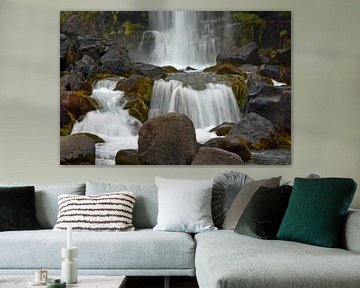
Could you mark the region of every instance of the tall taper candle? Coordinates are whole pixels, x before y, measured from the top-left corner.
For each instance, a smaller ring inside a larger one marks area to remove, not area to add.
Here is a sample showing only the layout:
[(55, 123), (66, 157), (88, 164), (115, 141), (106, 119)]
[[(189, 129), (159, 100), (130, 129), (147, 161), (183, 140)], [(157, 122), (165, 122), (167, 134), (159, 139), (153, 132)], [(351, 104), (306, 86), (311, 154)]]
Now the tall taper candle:
[(67, 249), (73, 248), (72, 247), (72, 226), (68, 225), (67, 228)]

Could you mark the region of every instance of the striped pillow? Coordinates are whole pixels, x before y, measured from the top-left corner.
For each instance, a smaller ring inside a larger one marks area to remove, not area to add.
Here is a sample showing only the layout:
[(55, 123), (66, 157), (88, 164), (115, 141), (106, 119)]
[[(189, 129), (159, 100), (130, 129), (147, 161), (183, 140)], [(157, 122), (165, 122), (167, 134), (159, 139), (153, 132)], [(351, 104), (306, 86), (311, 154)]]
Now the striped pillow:
[(132, 213), (135, 202), (135, 197), (133, 192), (129, 192), (125, 192), (105, 193), (106, 194), (87, 196), (70, 195), (64, 194), (59, 196), (58, 201), (58, 207), (59, 209), (57, 222), (54, 228), (55, 231), (66, 230), (68, 225), (72, 226), (73, 231), (133, 231), (134, 227), (132, 221)]

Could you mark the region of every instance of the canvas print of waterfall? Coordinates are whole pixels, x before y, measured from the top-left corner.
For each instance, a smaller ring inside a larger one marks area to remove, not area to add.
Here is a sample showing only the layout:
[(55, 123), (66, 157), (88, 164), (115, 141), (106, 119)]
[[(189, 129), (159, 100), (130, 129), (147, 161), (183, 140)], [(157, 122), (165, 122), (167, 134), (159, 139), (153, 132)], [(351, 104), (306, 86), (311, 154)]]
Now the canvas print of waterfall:
[(82, 11), (60, 11), (60, 165), (290, 165), (292, 148), (291, 101), (291, 11)]

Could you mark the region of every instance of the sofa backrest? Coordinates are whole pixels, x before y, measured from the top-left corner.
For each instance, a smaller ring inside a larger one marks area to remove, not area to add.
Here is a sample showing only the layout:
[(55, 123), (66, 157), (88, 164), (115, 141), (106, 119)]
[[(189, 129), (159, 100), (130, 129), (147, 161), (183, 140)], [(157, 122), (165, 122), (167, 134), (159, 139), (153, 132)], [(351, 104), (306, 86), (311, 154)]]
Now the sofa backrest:
[(95, 195), (112, 192), (129, 191), (133, 192), (135, 194), (136, 198), (135, 204), (133, 212), (133, 223), (136, 229), (145, 228), (153, 228), (157, 224), (158, 204), (158, 197), (157, 188), (155, 184), (140, 184), (112, 183), (90, 182), (86, 182), (86, 195)]

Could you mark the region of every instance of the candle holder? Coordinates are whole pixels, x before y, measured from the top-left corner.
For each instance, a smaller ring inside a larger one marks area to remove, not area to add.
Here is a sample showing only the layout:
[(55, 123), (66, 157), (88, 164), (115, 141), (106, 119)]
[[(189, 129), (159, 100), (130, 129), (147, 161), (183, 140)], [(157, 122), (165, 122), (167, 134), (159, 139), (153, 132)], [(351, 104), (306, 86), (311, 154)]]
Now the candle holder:
[(67, 283), (68, 284), (78, 283), (77, 282), (78, 274), (77, 263), (75, 260), (75, 256), (76, 258), (78, 254), (78, 250), (77, 247), (73, 247), (69, 248), (61, 248), (61, 255), (64, 259), (61, 264), (61, 279)]

